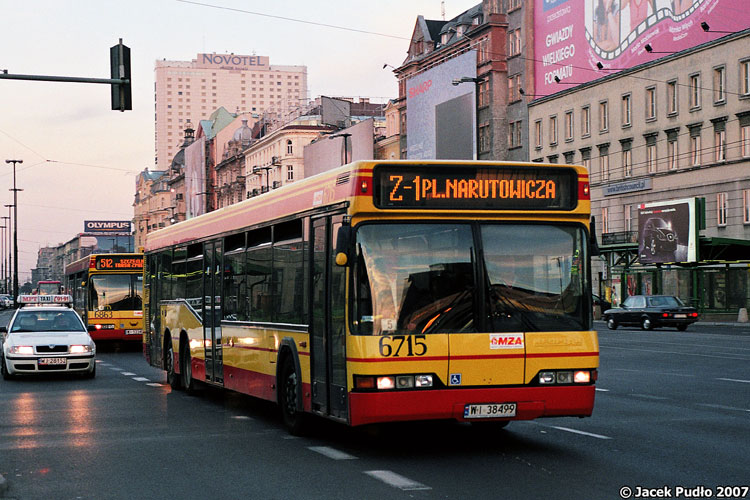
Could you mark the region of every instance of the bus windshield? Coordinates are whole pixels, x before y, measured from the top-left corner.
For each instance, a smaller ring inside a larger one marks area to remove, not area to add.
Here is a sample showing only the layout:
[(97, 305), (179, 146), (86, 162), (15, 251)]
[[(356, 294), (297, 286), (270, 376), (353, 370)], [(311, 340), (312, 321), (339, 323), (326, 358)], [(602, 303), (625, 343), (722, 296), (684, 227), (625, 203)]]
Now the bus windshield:
[(89, 296), (89, 304), (90, 310), (107, 310), (116, 311), (137, 310), (142, 308), (142, 275), (120, 274), (118, 275), (95, 275), (90, 277)]
[(480, 332), (553, 331), (583, 330), (590, 327), (590, 314), (586, 312), (588, 282), (586, 262), (586, 234), (579, 226), (542, 224), (394, 223), (364, 225), (357, 230), (357, 251), (354, 276), (353, 334), (373, 335)]

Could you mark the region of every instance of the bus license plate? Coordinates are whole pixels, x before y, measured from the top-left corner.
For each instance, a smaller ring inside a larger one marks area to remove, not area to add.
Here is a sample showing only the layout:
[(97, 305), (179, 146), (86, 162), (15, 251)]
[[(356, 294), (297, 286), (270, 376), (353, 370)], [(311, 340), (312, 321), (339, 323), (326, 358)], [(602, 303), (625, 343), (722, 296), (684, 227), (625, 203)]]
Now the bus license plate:
[(497, 418), (516, 417), (516, 403), (493, 403), (491, 404), (471, 404), (465, 405), (464, 414), (464, 418), (470, 419), (473, 418)]
[(142, 330), (138, 329), (129, 329), (125, 330), (125, 332), (126, 335), (140, 335), (142, 334)]
[(66, 358), (41, 358), (37, 361), (39, 365), (65, 365), (67, 361)]

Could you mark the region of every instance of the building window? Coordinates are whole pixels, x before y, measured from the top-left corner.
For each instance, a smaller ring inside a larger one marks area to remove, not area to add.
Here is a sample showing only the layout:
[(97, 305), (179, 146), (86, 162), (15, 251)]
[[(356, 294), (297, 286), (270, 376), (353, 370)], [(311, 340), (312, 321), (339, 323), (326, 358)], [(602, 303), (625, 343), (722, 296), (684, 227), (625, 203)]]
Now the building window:
[(677, 114), (678, 110), (678, 104), (677, 81), (675, 80), (671, 81), (668, 81), (666, 85), (667, 91), (667, 115), (673, 115)]
[(727, 193), (717, 193), (717, 225), (720, 227), (727, 227), (727, 214), (728, 210), (727, 199)]
[(608, 207), (602, 207), (601, 216), (602, 214), (602, 234), (610, 232), (609, 223), (608, 211)]
[(484, 123), (480, 124), (479, 131), (479, 148), (480, 152), (485, 152), (489, 150), (490, 144), (490, 135), (489, 122)]
[(750, 224), (750, 189), (744, 189), (743, 192), (743, 224)]
[(609, 166), (608, 145), (599, 146), (599, 173), (601, 182), (609, 182)]
[(522, 0), (509, 0), (508, 9), (509, 12), (519, 8), (521, 7)]
[(287, 155), (292, 155), (293, 153), (293, 143), (291, 140), (287, 140)]
[(590, 173), (591, 157), (591, 149), (589, 148), (583, 148), (580, 150), (581, 154), (581, 163)]
[(692, 111), (694, 109), (699, 108), (701, 104), (700, 95), (701, 97), (700, 78), (700, 74), (694, 74), (689, 76), (690, 107)]
[(478, 102), (478, 107), (484, 107), (489, 105), (489, 79), (482, 79), (478, 84), (479, 91)]
[(690, 151), (691, 165), (696, 166), (700, 165), (701, 145), (701, 139), (700, 135), (690, 136)]
[(517, 55), (521, 53), (521, 30), (519, 29), (509, 31), (508, 36), (509, 41), (508, 44), (508, 56), (513, 56)]
[(534, 135), (535, 141), (535, 148), (537, 149), (541, 149), (542, 147), (542, 121), (540, 120), (536, 120), (535, 123)]
[(622, 127), (628, 127), (632, 125), (631, 119), (632, 115), (631, 94), (626, 94), (622, 96)]
[(726, 161), (726, 134), (725, 130), (715, 130), (715, 153), (714, 162), (721, 162)]
[(743, 157), (750, 157), (750, 125), (746, 125), (741, 127), (740, 131), (741, 135), (741, 149)]
[(521, 75), (517, 74), (512, 76), (508, 78), (509, 93), (508, 96), (509, 102), (515, 102), (520, 100), (521, 98), (520, 90), (521, 86), (521, 80), (520, 82)]
[(623, 213), (624, 225), (625, 231), (629, 232), (633, 230), (632, 225), (632, 205), (624, 205), (623, 209)]
[(288, 165), (287, 168), (287, 181), (291, 181), (290, 182), (294, 180), (294, 166), (290, 165)]
[(750, 60), (740, 61), (740, 91), (743, 96), (747, 96), (750, 95)]
[(725, 103), (726, 99), (725, 86), (725, 69), (722, 65), (721, 67), (714, 68), (713, 73), (713, 88), (714, 104), (721, 104)]
[(557, 145), (557, 116), (551, 116), (549, 123), (550, 141), (550, 145)]
[(574, 162), (574, 157), (575, 153), (572, 151), (568, 152), (566, 152), (564, 153), (565, 163), (568, 164), (573, 164)]
[(620, 141), (621, 149), (621, 158), (623, 170), (623, 177), (630, 177), (633, 175), (632, 152), (632, 139), (624, 139)]
[(656, 161), (657, 157), (656, 148), (656, 144), (647, 144), (646, 153), (647, 165), (647, 169), (648, 173), (656, 173)]
[(646, 89), (646, 120), (652, 120), (656, 119), (656, 87), (650, 87)]
[(608, 113), (608, 101), (603, 101), (599, 103), (599, 128), (600, 132), (604, 132), (608, 131), (609, 118)]
[(591, 107), (587, 106), (582, 107), (581, 120), (581, 124), (582, 130), (581, 128), (582, 137), (588, 137), (590, 134), (590, 108)]
[(521, 147), (521, 142), (522, 122), (520, 121), (510, 122), (509, 126), (508, 139), (509, 148)]
[(565, 141), (573, 141), (573, 110), (565, 112)]

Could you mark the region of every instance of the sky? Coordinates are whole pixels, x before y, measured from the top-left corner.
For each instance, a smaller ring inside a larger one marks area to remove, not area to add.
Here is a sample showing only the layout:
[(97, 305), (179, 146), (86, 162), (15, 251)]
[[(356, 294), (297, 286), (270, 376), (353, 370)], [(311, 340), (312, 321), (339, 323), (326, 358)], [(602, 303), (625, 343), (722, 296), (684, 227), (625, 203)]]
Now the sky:
[[(0, 79), (0, 188), (2, 205), (13, 204), (13, 168), (5, 159), (21, 159), (17, 167), (18, 208), (19, 284), (30, 279), (30, 269), (35, 267), (39, 247), (60, 245), (83, 231), (84, 220), (132, 220), (136, 175), (145, 168), (154, 169), (154, 62), (158, 59), (189, 61), (206, 52), (269, 56), (271, 65), (306, 65), (308, 70), (308, 96), (353, 96), (384, 100), (397, 97), (397, 82), (390, 68), (383, 69), (384, 63), (397, 67), (403, 62), (418, 14), (434, 20), (442, 19), (442, 3), (449, 20), (482, 1), (478, 0), (277, 0), (273, 2), (253, 0), (77, 0), (0, 0), (0, 70), (10, 74), (109, 78), (109, 48), (120, 40), (131, 49), (133, 111), (111, 111), (109, 85)], [(0, 215), (9, 216), (9, 209), (0, 206)]]

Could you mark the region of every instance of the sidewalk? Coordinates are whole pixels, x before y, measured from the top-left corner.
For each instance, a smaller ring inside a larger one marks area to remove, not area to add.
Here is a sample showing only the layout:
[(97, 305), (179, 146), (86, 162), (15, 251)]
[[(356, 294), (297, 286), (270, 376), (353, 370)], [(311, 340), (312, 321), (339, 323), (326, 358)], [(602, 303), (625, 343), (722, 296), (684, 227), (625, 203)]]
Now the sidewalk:
[[(704, 321), (697, 321), (691, 325), (691, 327), (710, 326), (718, 326), (741, 329), (746, 329), (749, 334), (750, 332), (750, 322), (746, 323), (736, 322), (705, 321)], [(598, 325), (606, 326), (606, 323), (602, 320), (594, 320), (594, 323)]]

